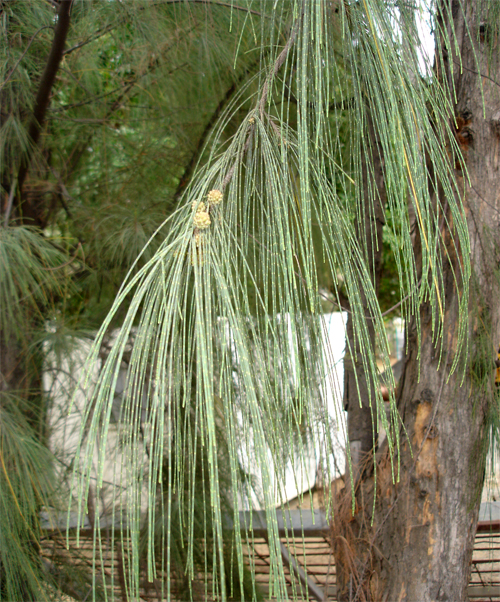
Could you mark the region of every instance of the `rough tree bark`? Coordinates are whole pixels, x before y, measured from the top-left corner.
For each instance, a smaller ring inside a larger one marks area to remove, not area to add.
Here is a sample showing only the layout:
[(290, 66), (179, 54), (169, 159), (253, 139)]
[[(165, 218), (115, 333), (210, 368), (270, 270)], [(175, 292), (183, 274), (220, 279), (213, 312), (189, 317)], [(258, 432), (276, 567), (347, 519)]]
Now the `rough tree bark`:
[[(497, 24), (491, 22), (493, 3), (455, 0), (443, 0), (440, 21), (443, 28), (449, 28), (452, 18), (461, 56), (443, 54), (444, 73), (440, 68), (438, 75), (455, 84), (457, 94), (455, 108), (456, 136), (464, 154), (470, 182), (456, 165), (456, 178), (465, 194), (465, 208), (471, 243), (473, 273), (468, 333), (469, 352), (463, 380), (461, 371), (457, 371), (447, 380), (457, 340), (458, 324), (457, 298), (460, 294), (450, 268), (445, 265), (444, 336), (441, 349), (433, 344), (431, 311), (427, 305), (421, 308), (422, 339), (420, 380), (417, 355), (415, 323), (408, 325), (409, 350), (398, 389), (397, 402), (408, 437), (400, 450), (400, 482), (395, 484), (387, 450), (379, 449), (376, 487), (372, 475), (363, 475), (356, 493), (356, 512), (351, 516), (349, 503), (341, 504), (333, 529), (339, 600), (408, 601), (466, 601), (472, 551), (484, 474), (484, 451), (488, 435), (488, 416), (492, 410), (496, 355), (500, 339), (500, 304), (498, 272), (500, 257), (498, 234), (500, 223), (500, 88), (494, 80), (498, 71), (498, 36)], [(444, 231), (443, 240), (454, 262), (460, 261)], [(484, 98), (484, 113), (478, 70), (481, 74)]]

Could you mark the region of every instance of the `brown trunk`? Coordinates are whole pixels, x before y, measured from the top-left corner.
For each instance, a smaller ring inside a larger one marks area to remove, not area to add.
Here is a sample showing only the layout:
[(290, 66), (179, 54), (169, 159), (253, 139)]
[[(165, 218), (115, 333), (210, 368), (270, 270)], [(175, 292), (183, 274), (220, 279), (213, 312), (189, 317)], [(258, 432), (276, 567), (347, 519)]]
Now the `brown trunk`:
[[(417, 355), (415, 324), (408, 326), (409, 350), (398, 391), (397, 402), (409, 439), (400, 448), (400, 483), (393, 484), (393, 470), (386, 451), (381, 448), (378, 462), (376, 488), (372, 477), (365, 475), (356, 491), (356, 513), (352, 517), (347, 497), (337, 516), (333, 530), (340, 600), (407, 601), (466, 600), (472, 552), (484, 475), (484, 452), (488, 434), (488, 416), (492, 408), (496, 356), (500, 339), (500, 301), (497, 276), (500, 257), (498, 242), (500, 207), (500, 138), (499, 87), (488, 77), (498, 73), (498, 46), (494, 47), (492, 63), (488, 61), (487, 44), (498, 44), (498, 40), (487, 40), (496, 27), (493, 23), (488, 27), (488, 11), (492, 11), (492, 3), (447, 1), (447, 10), (443, 11), (442, 27), (448, 27), (447, 18), (453, 18), (462, 63), (453, 55), (445, 56), (446, 77), (456, 85), (457, 139), (465, 156), (470, 181), (457, 169), (456, 176), (465, 193), (465, 205), (471, 244), (473, 273), (468, 331), (469, 354), (464, 375), (459, 369), (448, 379), (458, 334), (457, 288), (450, 269), (445, 267), (445, 327), (440, 367), (440, 349), (432, 342), (432, 321), (430, 307), (424, 306), (421, 311), (422, 337), (420, 379)], [(478, 80), (478, 67), (482, 75), (485, 114)], [(451, 61), (456, 62), (452, 75), (450, 68)], [(481, 24), (483, 36), (476, 35)], [(480, 4), (485, 13), (478, 14)]]

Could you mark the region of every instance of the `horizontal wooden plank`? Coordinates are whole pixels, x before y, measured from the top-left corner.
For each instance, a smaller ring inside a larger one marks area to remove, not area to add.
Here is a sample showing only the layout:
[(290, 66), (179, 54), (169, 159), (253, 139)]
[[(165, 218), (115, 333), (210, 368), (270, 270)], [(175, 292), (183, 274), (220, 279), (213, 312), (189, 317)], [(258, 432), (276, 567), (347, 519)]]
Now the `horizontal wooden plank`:
[[(275, 516), (281, 537), (281, 542), (285, 545), (290, 556), (306, 574), (313, 584), (327, 593), (327, 600), (331, 602), (335, 601), (335, 565), (329, 541), (329, 529), (320, 510), (313, 515), (309, 510), (292, 510), (284, 514), (277, 512)], [(493, 532), (490, 522), (487, 531), (482, 525), (476, 536), (470, 585), (468, 590), (470, 598), (476, 600), (495, 600), (500, 602), (500, 532)], [(66, 554), (77, 565), (91, 567), (93, 552), (93, 530), (80, 531), (80, 548), (76, 549), (76, 532), (55, 529), (46, 531), (41, 543), (44, 556), (49, 559), (58, 554)], [(254, 512), (252, 516), (252, 524), (258, 523), (262, 531), (254, 530), (252, 538), (250, 530), (245, 548), (249, 563), (254, 567), (256, 580), (262, 588), (268, 588), (271, 571), (268, 545), (265, 538), (266, 530), (262, 529), (263, 515)], [(115, 535), (114, 546), (109, 531), (102, 530), (102, 543), (105, 560), (103, 567), (108, 579), (113, 571), (115, 575), (114, 591), (116, 599), (122, 599), (117, 577), (119, 564), (118, 559), (122, 535), (126, 547), (129, 541), (125, 531)], [(283, 570), (290, 597), (293, 590), (297, 594), (305, 590), (304, 585), (297, 580), (295, 571), (284, 566)], [(150, 602), (162, 602), (153, 585), (149, 587), (144, 580), (145, 587), (141, 588), (141, 599)], [(248, 512), (243, 519), (243, 526), (250, 524)], [(68, 534), (70, 550), (66, 550), (66, 538)], [(198, 583), (204, 584), (204, 577), (200, 574)], [(212, 597), (203, 598), (204, 602), (212, 602)], [(161, 579), (163, 572), (159, 571), (157, 576)], [(99, 572), (101, 566), (98, 561), (97, 566)], [(252, 540), (256, 544), (252, 548)], [(172, 602), (176, 599), (172, 595)]]
[(500, 599), (500, 586), (468, 586), (468, 594), (469, 598), (496, 598)]

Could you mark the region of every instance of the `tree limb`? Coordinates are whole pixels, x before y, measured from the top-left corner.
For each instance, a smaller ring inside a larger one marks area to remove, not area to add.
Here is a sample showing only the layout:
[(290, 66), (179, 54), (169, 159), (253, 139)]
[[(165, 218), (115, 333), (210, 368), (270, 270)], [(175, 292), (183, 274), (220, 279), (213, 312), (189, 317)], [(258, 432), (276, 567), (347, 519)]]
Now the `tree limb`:
[(65, 56), (86, 45), (98, 39), (111, 31), (120, 24), (123, 23), (123, 19), (117, 23), (111, 24), (106, 27), (102, 30), (99, 30), (96, 34), (77, 44), (70, 48), (63, 51), (63, 55)]
[(297, 36), (300, 25), (300, 20), (298, 20), (291, 35), (282, 51), (277, 58), (272, 70), (269, 74), (265, 81), (260, 101), (259, 102), (259, 109), (261, 120), (263, 117), (265, 106), (269, 92), (269, 89), (273, 79), (281, 68), (287, 58), (288, 54), (294, 43)]
[[(18, 191), (17, 198), (20, 206), (22, 203), (22, 197), (23, 185), (28, 172), (34, 151), (37, 146), (41, 132), (55, 79), (63, 53), (70, 22), (70, 12), (73, 0), (61, 0), (52, 46), (40, 83), (31, 120), (28, 131), (28, 137), (32, 143), (22, 160), (18, 175)], [(34, 210), (25, 203), (27, 210), (23, 216), (38, 222)]]
[(260, 59), (248, 67), (240, 76), (227, 90), (224, 96), (220, 101), (205, 127), (198, 141), (198, 143), (189, 161), (184, 170), (174, 195), (174, 200), (178, 200), (182, 194), (191, 177), (203, 150), (207, 139), (212, 129), (223, 110), (243, 80), (254, 68), (260, 64)]

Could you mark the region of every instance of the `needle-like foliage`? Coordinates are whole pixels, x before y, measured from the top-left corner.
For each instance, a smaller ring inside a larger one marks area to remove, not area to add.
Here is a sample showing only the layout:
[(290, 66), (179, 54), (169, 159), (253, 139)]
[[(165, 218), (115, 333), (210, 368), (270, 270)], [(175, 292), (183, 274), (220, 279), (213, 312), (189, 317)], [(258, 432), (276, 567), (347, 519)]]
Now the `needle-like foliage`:
[(51, 469), (50, 454), (47, 449), (33, 438), (31, 429), (19, 408), (18, 400), (4, 396), (0, 413), (0, 565), (2, 573), (2, 586), (0, 596), (2, 600), (30, 599), (33, 592), (41, 599), (48, 599), (43, 592), (47, 579), (37, 558), (39, 554), (39, 544), (40, 536), (37, 523), (31, 520), (41, 503), (46, 503), (52, 490), (53, 484)]
[[(183, 195), (174, 197), (173, 211), (153, 235), (129, 271), (98, 334), (88, 360), (88, 374), (82, 381), (88, 395), (75, 465), (75, 484), (81, 521), (86, 511), (94, 451), (98, 453), (97, 491), (102, 488), (114, 394), (124, 357), (132, 343), (120, 416), (121, 447), (116, 473), (127, 488), (114, 518), (129, 538), (126, 594), (132, 599), (139, 597), (139, 538), (144, 519), (149, 537), (146, 548), (148, 578), (165, 577), (166, 594), (170, 596), (173, 537), (180, 527), (189, 535), (185, 569), (191, 576), (195, 564), (192, 540), (195, 530), (212, 549), (209, 555), (212, 593), (226, 600), (225, 507), (219, 477), (222, 460), (229, 466), (229, 496), (233, 524), (239, 525), (242, 453), (249, 455), (262, 484), (261, 503), (266, 512), (271, 562), (270, 588), (279, 600), (287, 597), (274, 508), (281, 503), (287, 465), (283, 450), (303, 419), (316, 434), (318, 421), (328, 421), (325, 400), (317, 394), (319, 380), (333, 376), (323, 371), (319, 272), (331, 274), (334, 301), (340, 299), (340, 281), (349, 298), (356, 338), (367, 376), (375, 385), (379, 378), (367, 322), (372, 321), (380, 349), (388, 356), (383, 320), (371, 279), (372, 267), (366, 260), (368, 244), (379, 246), (383, 241), (359, 239), (353, 224), (360, 211), (372, 211), (378, 191), (374, 174), (369, 123), (373, 125), (378, 152), (384, 157), (384, 174), (394, 253), (405, 317), (415, 316), (422, 301), (431, 303), (435, 341), (441, 337), (445, 308), (442, 230), (444, 226), (462, 260), (453, 273), (462, 290), (459, 302), (462, 323), (466, 316), (470, 267), (467, 229), (449, 155), (458, 152), (448, 127), (449, 93), (419, 65), (419, 38), (412, 15), (394, 3), (377, 0), (354, 2), (296, 1), (286, 2), (249, 2), (229, 12), (234, 18), (240, 9), (246, 14), (239, 28), (231, 24), (236, 69), (243, 58), (238, 44), (252, 31), (259, 67), (242, 79), (207, 137), (204, 156)], [(398, 416), (392, 399), (391, 428), (379, 393), (369, 400), (395, 451), (398, 445)], [(89, 381), (107, 333), (120, 312), (125, 316), (95, 385)], [(197, 454), (204, 457), (205, 525), (200, 527), (195, 505)], [(235, 529), (235, 562), (243, 583), (244, 563), (240, 530)], [(275, 422), (292, 403), (296, 409), (295, 420)], [(347, 123), (348, 138), (341, 140), (331, 123)], [(422, 246), (422, 265), (415, 265), (414, 236)], [(182, 516), (175, 512), (178, 497), (183, 495), (188, 512)], [(456, 362), (464, 349), (464, 329), (458, 334)], [(331, 452), (326, 439), (315, 435), (325, 457)], [(416, 232), (410, 232), (410, 208), (416, 216)], [(222, 448), (218, 433), (222, 425), (226, 438)], [(161, 546), (154, 536), (162, 524)]]

